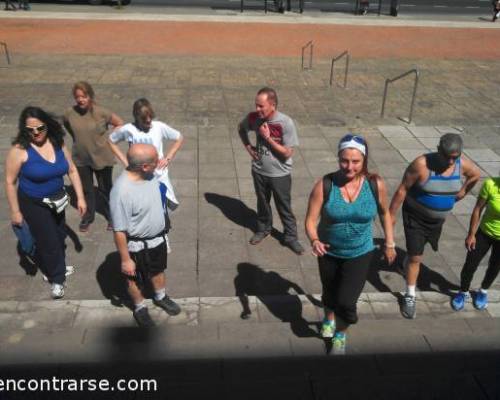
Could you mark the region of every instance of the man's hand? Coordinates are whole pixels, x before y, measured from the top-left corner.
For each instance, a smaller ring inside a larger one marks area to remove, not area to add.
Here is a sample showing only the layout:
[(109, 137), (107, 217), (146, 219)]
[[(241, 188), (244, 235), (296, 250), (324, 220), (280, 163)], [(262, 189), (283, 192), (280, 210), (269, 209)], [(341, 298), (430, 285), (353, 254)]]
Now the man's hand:
[(455, 199), (456, 203), (457, 202), (461, 200), (465, 197), (466, 193), (467, 192), (463, 189), (462, 189), (456, 194)]
[(251, 145), (248, 145), (245, 147), (247, 151), (250, 155), (252, 159), (256, 161), (260, 158), (258, 153), (256, 147)]
[(121, 269), (122, 273), (128, 276), (135, 276), (136, 271), (136, 267), (135, 263), (132, 259), (128, 259), (130, 260), (122, 261), (121, 265)]
[(265, 141), (268, 141), (271, 137), (271, 133), (268, 125), (265, 121), (259, 128), (258, 133)]
[(466, 239), (465, 240), (465, 246), (468, 251), (471, 251), (475, 249), (476, 245), (476, 239), (475, 235), (468, 235)]

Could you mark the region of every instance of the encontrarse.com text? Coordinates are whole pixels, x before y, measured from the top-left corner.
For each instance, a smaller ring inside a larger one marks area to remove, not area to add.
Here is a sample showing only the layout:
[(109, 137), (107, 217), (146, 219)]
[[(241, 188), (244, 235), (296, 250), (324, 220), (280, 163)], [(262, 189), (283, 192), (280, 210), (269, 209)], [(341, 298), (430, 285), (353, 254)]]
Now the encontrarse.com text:
[(51, 379), (4, 379), (0, 378), (0, 392), (38, 392), (42, 391), (47, 392), (53, 391), (56, 392), (69, 391), (76, 392), (87, 391), (91, 392), (98, 391), (117, 391), (121, 392), (130, 391), (141, 391), (148, 392), (157, 391), (157, 381), (154, 379), (117, 379), (115, 383), (107, 379), (89, 379), (81, 378), (77, 379), (52, 377)]

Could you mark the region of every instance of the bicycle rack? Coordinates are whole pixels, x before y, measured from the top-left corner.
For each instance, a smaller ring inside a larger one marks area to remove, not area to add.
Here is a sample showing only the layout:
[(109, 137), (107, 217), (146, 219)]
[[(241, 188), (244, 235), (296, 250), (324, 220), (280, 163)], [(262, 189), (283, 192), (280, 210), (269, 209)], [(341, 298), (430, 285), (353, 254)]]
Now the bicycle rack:
[[(302, 47), (302, 60), (301, 64), (302, 70), (312, 70), (313, 54), (313, 50), (314, 44), (313, 46), (313, 42), (311, 39), (306, 45)], [(309, 48), (309, 65), (306, 67), (305, 68), (304, 62), (305, 50), (306, 52), (307, 48)]]
[[(244, 9), (244, 0), (241, 0), (240, 3), (240, 12), (243, 13)], [(266, 4), (268, 4), (267, 0), (264, 0), (264, 9), (266, 14), (268, 10), (268, 5)]]
[(4, 49), (5, 57), (6, 55), (7, 64), (11, 65), (11, 61), (9, 53), (7, 44), (3, 42), (0, 42), (0, 44)]
[(331, 63), (330, 82), (330, 86), (332, 86), (333, 82), (334, 65), (336, 61), (340, 60), (341, 58), (345, 56), (346, 58), (345, 68), (344, 81), (344, 86), (342, 87), (347, 88), (348, 71), (350, 59), (350, 56), (348, 50), (345, 50), (345, 51), (336, 57), (333, 58)]
[(389, 83), (392, 83), (413, 73), (415, 73), (415, 81), (413, 91), (412, 99), (410, 107), (410, 111), (407, 123), (411, 123), (413, 112), (416, 95), (418, 85), (419, 77), (419, 72), (417, 68), (415, 68), (402, 74), (392, 79), (386, 79), (383, 98), (381, 113), (382, 119), (384, 116), (386, 100), (388, 91), (388, 87)]

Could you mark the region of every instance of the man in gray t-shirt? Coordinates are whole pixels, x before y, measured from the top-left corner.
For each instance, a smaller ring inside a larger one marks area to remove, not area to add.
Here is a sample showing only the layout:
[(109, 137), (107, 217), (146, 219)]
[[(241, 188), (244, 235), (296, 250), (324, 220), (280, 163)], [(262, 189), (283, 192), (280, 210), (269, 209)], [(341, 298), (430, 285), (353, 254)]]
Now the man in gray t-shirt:
[[(291, 118), (277, 110), (278, 99), (275, 90), (264, 86), (257, 94), (255, 101), (256, 111), (248, 114), (239, 125), (239, 135), (252, 160), (252, 173), (257, 199), (257, 230), (250, 240), (250, 244), (256, 245), (269, 235), (272, 229), (272, 213), (270, 204), (271, 194), (274, 198), (276, 207), (284, 227), (284, 237), (283, 242), (297, 254), (303, 254), (304, 250), (298, 240), (296, 222), (291, 206), (291, 177), (293, 148), (298, 145), (298, 140), (295, 126)], [(249, 138), (250, 130), (256, 133), (256, 146), (252, 145)]]
[(139, 326), (149, 327), (155, 325), (150, 316), (141, 290), (145, 279), (150, 279), (154, 292), (153, 303), (163, 309), (170, 315), (176, 315), (180, 312), (180, 308), (166, 293), (166, 282), (164, 272), (167, 266), (167, 250), (164, 236), (165, 232), (165, 211), (160, 190), (160, 183), (154, 176), (154, 171), (158, 163), (158, 155), (154, 146), (147, 144), (134, 144), (128, 149), (127, 156), (128, 167), (119, 177), (112, 189), (110, 197), (110, 208), (113, 225), (115, 243), (121, 258), (121, 271), (127, 277), (128, 287), (128, 292), (134, 304), (133, 314)]

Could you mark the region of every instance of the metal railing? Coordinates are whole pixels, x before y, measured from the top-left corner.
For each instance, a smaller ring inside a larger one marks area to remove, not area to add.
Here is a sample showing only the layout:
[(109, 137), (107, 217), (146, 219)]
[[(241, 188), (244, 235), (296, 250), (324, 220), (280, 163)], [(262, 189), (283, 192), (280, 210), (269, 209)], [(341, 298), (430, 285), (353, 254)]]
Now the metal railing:
[[(302, 70), (312, 70), (313, 56), (313, 51), (314, 45), (312, 40), (302, 47), (302, 57), (301, 64)], [(305, 52), (309, 47), (309, 63), (307, 67), (306, 67), (304, 62), (305, 56)]]
[(5, 57), (6, 55), (7, 64), (11, 64), (10, 54), (9, 53), (7, 44), (3, 42), (0, 42), (0, 44), (4, 49)]
[(346, 88), (347, 86), (348, 72), (349, 67), (350, 57), (348, 50), (345, 50), (345, 51), (336, 57), (332, 58), (331, 66), (330, 79), (330, 85), (331, 87), (333, 83), (334, 71), (334, 66), (335, 62), (339, 60), (345, 56), (346, 58), (345, 68), (344, 79), (344, 86), (342, 87)]
[(406, 72), (392, 79), (386, 79), (383, 98), (381, 113), (382, 119), (384, 116), (386, 100), (388, 91), (388, 87), (389, 83), (392, 83), (413, 73), (415, 74), (415, 79), (412, 97), (410, 108), (409, 116), (407, 122), (411, 123), (413, 112), (416, 95), (418, 85), (419, 77), (419, 72), (417, 68), (415, 68)]
[[(240, 3), (240, 12), (242, 13), (244, 10), (244, 0), (241, 0)], [(264, 0), (264, 8), (266, 14), (268, 10), (267, 0)]]

